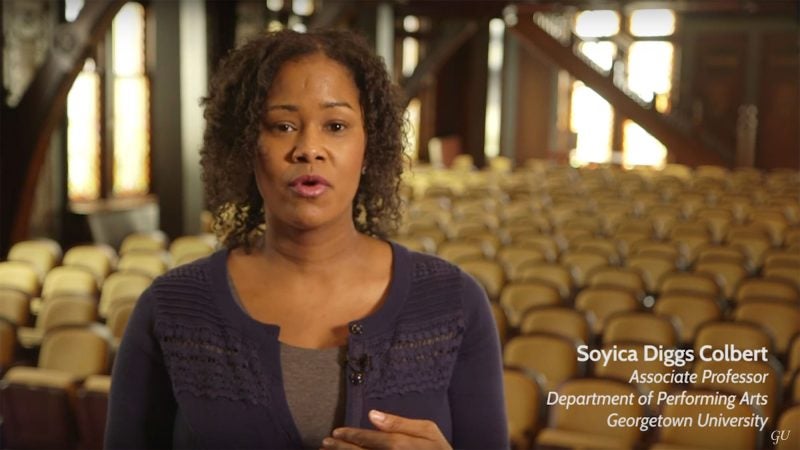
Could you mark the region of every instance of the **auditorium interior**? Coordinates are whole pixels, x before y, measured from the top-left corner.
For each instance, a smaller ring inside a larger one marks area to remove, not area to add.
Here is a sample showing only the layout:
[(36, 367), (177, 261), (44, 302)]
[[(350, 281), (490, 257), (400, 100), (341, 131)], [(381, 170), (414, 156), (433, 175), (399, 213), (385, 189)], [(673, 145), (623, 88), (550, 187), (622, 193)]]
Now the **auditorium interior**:
[[(437, 255), (472, 275), (486, 290), (501, 342), (509, 438), (512, 449), (800, 449), (800, 2), (793, 0), (144, 0), (2, 0), (3, 95), (0, 124), (0, 448), (102, 448), (113, 358), (138, 297), (160, 274), (216, 252), (223, 229), (205, 206), (199, 161), (204, 127), (202, 104), (210, 78), (224, 56), (260, 32), (283, 29), (346, 28), (363, 34), (402, 91), (407, 123), (406, 167), (400, 187), (404, 215), (391, 239), (413, 250)], [(593, 394), (629, 398), (650, 395), (657, 400), (646, 404), (565, 404)], [(743, 426), (703, 426), (697, 418), (708, 417)], [(694, 424), (667, 426), (684, 417), (695, 417)]]

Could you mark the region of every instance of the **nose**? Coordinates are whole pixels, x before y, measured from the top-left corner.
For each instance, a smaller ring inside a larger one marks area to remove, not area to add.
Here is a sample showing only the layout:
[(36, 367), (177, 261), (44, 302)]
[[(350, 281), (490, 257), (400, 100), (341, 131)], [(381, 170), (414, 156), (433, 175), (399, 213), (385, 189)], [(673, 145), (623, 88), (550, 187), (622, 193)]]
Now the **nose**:
[(312, 131), (305, 131), (300, 133), (291, 154), (292, 161), (298, 163), (310, 163), (314, 161), (325, 161), (325, 155), (321, 147), (321, 144), (317, 136)]

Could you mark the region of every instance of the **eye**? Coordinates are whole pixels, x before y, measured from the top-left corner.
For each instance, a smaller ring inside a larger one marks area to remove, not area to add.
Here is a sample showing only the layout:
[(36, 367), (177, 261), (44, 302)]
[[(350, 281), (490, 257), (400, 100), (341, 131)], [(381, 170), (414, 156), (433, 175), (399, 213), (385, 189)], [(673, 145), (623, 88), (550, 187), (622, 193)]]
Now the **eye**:
[(344, 123), (338, 122), (332, 122), (327, 125), (327, 128), (331, 131), (337, 133), (344, 131), (346, 129), (346, 125)]
[(269, 124), (268, 128), (273, 132), (282, 133), (287, 133), (292, 131), (296, 128), (290, 123), (282, 122), (275, 123)]

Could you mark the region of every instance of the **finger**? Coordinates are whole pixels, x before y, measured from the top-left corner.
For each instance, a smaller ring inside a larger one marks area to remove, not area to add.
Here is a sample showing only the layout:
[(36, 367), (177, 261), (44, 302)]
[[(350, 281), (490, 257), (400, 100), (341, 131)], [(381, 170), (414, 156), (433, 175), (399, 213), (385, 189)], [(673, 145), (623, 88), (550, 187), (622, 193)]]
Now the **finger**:
[(370, 449), (389, 449), (393, 448), (393, 444), (398, 436), (380, 431), (359, 428), (342, 427), (333, 430), (332, 435), (335, 439), (342, 440), (359, 447)]
[(386, 413), (376, 410), (369, 411), (369, 417), (371, 421), (379, 430), (396, 433), (400, 433), (412, 436), (435, 440), (443, 437), (437, 425), (430, 420), (412, 419)]
[(322, 442), (322, 449), (327, 450), (364, 450), (363, 448), (347, 441), (330, 437), (326, 437)]

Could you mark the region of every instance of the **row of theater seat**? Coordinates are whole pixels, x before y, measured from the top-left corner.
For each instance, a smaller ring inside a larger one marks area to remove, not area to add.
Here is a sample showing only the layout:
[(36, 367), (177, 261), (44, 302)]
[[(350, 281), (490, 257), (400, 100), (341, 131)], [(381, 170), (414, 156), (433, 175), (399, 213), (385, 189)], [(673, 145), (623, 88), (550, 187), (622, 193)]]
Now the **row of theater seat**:
[(6, 261), (0, 262), (0, 373), (4, 373), (0, 388), (0, 413), (3, 425), (0, 435), (4, 448), (102, 448), (107, 403), (113, 358), (131, 312), (139, 296), (151, 283), (154, 278), (174, 266), (186, 263), (211, 253), (216, 246), (215, 239), (208, 235), (182, 236), (168, 244), (164, 232), (136, 233), (126, 237), (118, 251), (106, 245), (92, 244), (75, 246), (63, 253), (57, 243), (48, 239), (24, 241), (13, 245)]
[[(800, 428), (800, 213), (798, 172), (725, 171), (714, 167), (698, 171), (618, 171), (609, 168), (579, 169), (535, 165), (513, 172), (421, 171), (407, 191), (407, 212), (397, 240), (417, 250), (430, 252), (456, 263), (482, 283), (491, 301), (504, 349), (506, 399), (510, 435), (515, 448), (645, 448), (662, 449), (717, 448), (761, 448), (770, 444), (765, 434), (753, 428), (664, 427), (644, 432), (634, 427), (611, 428), (606, 420), (609, 415), (684, 417), (707, 413), (729, 417), (770, 416), (768, 430)], [(708, 406), (660, 405), (653, 407), (545, 405), (548, 391), (566, 395), (581, 393), (635, 393), (651, 391), (694, 396), (710, 396), (764, 394), (769, 401), (765, 405)], [(672, 355), (707, 346), (722, 348), (731, 343), (742, 349), (768, 348), (768, 361), (736, 363), (692, 361), (678, 367), (674, 361), (581, 362), (579, 350), (636, 350), (641, 356), (646, 344)], [(735, 373), (768, 373), (763, 383), (736, 384), (717, 381), (628, 383), (633, 370), (664, 375), (673, 371), (725, 373), (729, 368)], [(780, 448), (796, 448), (795, 440), (783, 442)]]
[[(800, 185), (796, 172), (723, 171), (711, 167), (693, 174), (676, 165), (663, 172), (576, 169), (536, 164), (507, 174), (502, 164), (497, 172), (420, 171), (405, 183), (408, 211), (396, 240), (413, 248), (437, 254), (456, 263), (474, 275), (487, 288), (505, 345), (507, 409), (510, 417), (509, 431), (516, 448), (527, 448), (531, 444), (597, 448), (631, 448), (661, 442), (680, 448), (703, 446), (711, 448), (755, 448), (765, 442), (763, 436), (732, 433), (719, 437), (694, 430), (660, 430), (657, 437), (629, 429), (613, 430), (597, 420), (605, 410), (544, 406), (545, 389), (558, 389), (563, 395), (572, 392), (629, 392), (633, 390), (700, 390), (711, 386), (630, 385), (613, 381), (631, 370), (632, 366), (578, 365), (574, 351), (582, 342), (590, 349), (639, 347), (659, 329), (665, 348), (690, 348), (708, 338), (713, 346), (732, 341), (721, 329), (732, 328), (744, 347), (761, 342), (770, 347), (770, 367), (786, 366), (786, 376), (764, 390), (791, 386), (790, 376), (799, 361), (797, 340), (790, 337), (796, 315), (800, 241), (796, 198), (789, 194)], [(780, 328), (770, 319), (754, 325), (749, 305), (786, 305)], [(14, 442), (38, 442), (41, 426), (34, 417), (16, 415), (18, 433)], [(772, 428), (780, 411), (782, 421), (797, 420), (796, 396), (783, 402), (771, 396)], [(67, 439), (92, 449), (102, 439), (85, 426), (77, 434), (74, 427), (65, 427)], [(63, 398), (73, 399), (103, 390), (90, 388), (104, 383), (91, 378)], [(124, 297), (136, 297), (145, 283), (121, 283), (131, 286)], [(718, 411), (727, 415), (747, 415), (748, 407)], [(86, 413), (69, 407), (62, 414), (88, 418)], [(774, 345), (776, 329), (786, 350), (780, 354)], [(536, 340), (535, 351), (525, 350), (530, 337)], [(686, 413), (664, 408), (663, 415)], [(42, 347), (52, 345), (49, 332)], [(120, 260), (130, 251), (122, 246)], [(94, 430), (102, 430), (95, 415)], [(755, 338), (747, 343), (748, 329)], [(164, 239), (155, 250), (166, 248)], [(40, 353), (39, 366), (47, 365)], [(106, 288), (100, 289), (100, 306)], [(684, 370), (702, 370), (690, 365)]]

